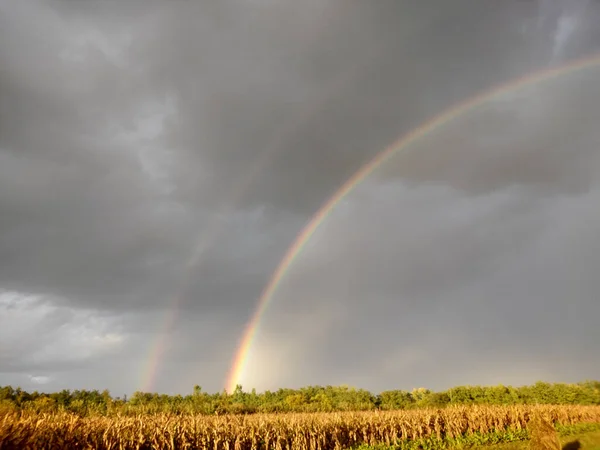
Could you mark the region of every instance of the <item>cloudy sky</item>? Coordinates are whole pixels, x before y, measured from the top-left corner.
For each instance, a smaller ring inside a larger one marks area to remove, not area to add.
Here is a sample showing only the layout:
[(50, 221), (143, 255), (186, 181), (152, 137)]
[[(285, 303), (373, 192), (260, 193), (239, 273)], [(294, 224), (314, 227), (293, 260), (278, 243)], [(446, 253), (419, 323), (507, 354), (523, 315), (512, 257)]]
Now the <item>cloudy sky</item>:
[[(512, 79), (600, 52), (600, 3), (592, 0), (436, 1), (363, 0), (222, 0), (218, 2), (77, 0), (0, 0), (0, 383), (41, 390), (108, 388), (115, 396), (141, 389), (188, 394), (195, 383), (212, 392), (222, 389), (243, 330), (281, 258), (314, 213), (360, 167), (401, 136), (460, 101)], [(538, 380), (573, 381), (600, 377), (600, 361), (593, 357), (599, 342), (600, 200), (600, 68), (593, 67), (498, 97), (419, 140), (406, 153), (399, 153), (354, 190), (327, 218), (286, 273), (263, 319), (241, 381), (245, 390), (346, 383), (376, 391), (424, 386), (440, 390), (456, 384), (523, 384)]]

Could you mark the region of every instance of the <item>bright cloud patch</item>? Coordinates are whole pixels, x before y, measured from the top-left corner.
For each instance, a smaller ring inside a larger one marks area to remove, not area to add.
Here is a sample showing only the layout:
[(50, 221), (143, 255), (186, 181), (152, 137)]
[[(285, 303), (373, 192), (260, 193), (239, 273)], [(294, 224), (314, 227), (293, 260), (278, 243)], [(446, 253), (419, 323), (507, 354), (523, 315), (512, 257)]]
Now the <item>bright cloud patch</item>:
[(32, 383), (42, 385), (47, 384), (51, 379), (51, 378), (46, 376), (42, 376), (38, 375), (39, 376), (30, 375), (29, 378)]
[[(19, 358), (19, 365), (28, 366), (44, 364), (74, 362), (94, 358), (119, 349), (126, 336), (119, 331), (113, 318), (97, 315), (94, 311), (73, 309), (56, 305), (49, 300), (14, 292), (5, 292), (0, 295), (0, 342), (2, 342), (2, 360), (11, 365), (11, 360)], [(41, 384), (49, 380), (45, 376), (31, 376), (31, 381)], [(0, 363), (0, 371), (7, 370), (13, 371), (19, 367), (8, 367)]]

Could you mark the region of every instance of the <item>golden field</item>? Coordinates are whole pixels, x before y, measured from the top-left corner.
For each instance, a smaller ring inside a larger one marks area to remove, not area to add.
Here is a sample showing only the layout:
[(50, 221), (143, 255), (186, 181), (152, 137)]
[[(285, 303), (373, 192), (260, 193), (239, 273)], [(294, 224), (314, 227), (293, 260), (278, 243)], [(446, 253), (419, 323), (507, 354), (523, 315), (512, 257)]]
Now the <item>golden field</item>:
[(509, 430), (524, 430), (531, 418), (539, 415), (554, 423), (569, 425), (584, 423), (600, 423), (600, 406), (552, 405), (537, 406), (513, 405), (509, 406), (452, 406), (442, 409), (428, 409), (397, 411), (269, 414), (212, 416), (194, 415), (142, 415), (134, 417), (120, 416), (80, 416), (70, 413), (5, 412), (0, 415), (0, 449), (74, 449), (146, 449), (155, 448), (164, 449), (257, 450), (261, 449), (282, 450), (306, 449), (310, 450), (343, 449), (366, 445), (386, 444), (391, 445), (399, 439), (412, 440), (429, 437), (441, 438), (454, 438), (475, 433), (483, 434)]

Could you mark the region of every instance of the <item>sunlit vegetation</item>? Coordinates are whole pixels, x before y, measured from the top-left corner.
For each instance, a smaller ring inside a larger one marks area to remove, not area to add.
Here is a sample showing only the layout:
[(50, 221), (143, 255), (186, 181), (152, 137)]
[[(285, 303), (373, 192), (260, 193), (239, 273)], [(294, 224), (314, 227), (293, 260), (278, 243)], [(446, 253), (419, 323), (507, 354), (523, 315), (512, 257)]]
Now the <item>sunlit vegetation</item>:
[[(600, 382), (585, 382), (571, 385), (539, 383), (526, 387), (458, 387), (435, 393), (422, 388), (411, 391), (389, 391), (374, 395), (366, 391), (344, 387), (315, 387), (259, 393), (245, 393), (240, 386), (234, 393), (206, 394), (197, 386), (189, 396), (170, 396), (137, 392), (128, 399), (114, 398), (106, 391), (65, 391), (49, 394), (31, 393), (8, 387), (0, 388), (0, 449), (88, 448), (107, 449), (193, 449), (266, 450), (378, 448), (382, 449), (429, 450), (507, 443), (533, 438), (556, 446), (556, 441), (545, 437), (557, 430), (563, 435), (576, 432), (600, 431)], [(542, 432), (535, 435), (535, 423)]]
[(546, 432), (547, 441), (538, 441), (535, 437), (535, 430), (530, 420), (526, 429), (516, 432), (510, 430), (500, 431), (494, 431), (485, 434), (477, 433), (469, 433), (457, 438), (446, 438), (438, 439), (434, 436), (415, 440), (403, 440), (394, 445), (378, 444), (372, 446), (364, 445), (356, 447), (357, 450), (430, 450), (463, 449), (467, 448), (474, 449), (497, 450), (548, 450), (545, 442), (559, 443), (559, 450), (600, 450), (600, 424), (594, 423), (583, 423), (571, 425), (556, 424), (552, 429), (551, 433)]
[(176, 395), (172, 396), (154, 393), (135, 392), (130, 398), (113, 397), (108, 391), (65, 390), (48, 394), (35, 392), (30, 393), (18, 388), (6, 387), (0, 388), (0, 409), (21, 410), (49, 413), (59, 411), (70, 412), (80, 415), (129, 415), (162, 413), (173, 414), (204, 414), (208, 415), (296, 412), (315, 412), (358, 411), (436, 408), (451, 405), (468, 405), (475, 404), (498, 405), (533, 404), (575, 405), (600, 405), (600, 381), (588, 381), (574, 384), (550, 383), (539, 382), (533, 385), (520, 387), (502, 386), (483, 387), (479, 386), (458, 386), (442, 392), (434, 392), (424, 388), (415, 389), (411, 391), (395, 390), (385, 391), (375, 395), (365, 390), (342, 386), (311, 386), (298, 389), (282, 389), (258, 393), (254, 390), (245, 393), (240, 385), (231, 395), (224, 392), (209, 394), (196, 385), (190, 395)]
[(600, 422), (600, 406), (553, 405), (526, 405), (494, 406), (474, 405), (470, 406), (452, 406), (441, 409), (423, 409), (399, 411), (233, 415), (216, 416), (157, 414), (130, 416), (80, 416), (69, 412), (37, 413), (28, 411), (4, 413), (0, 426), (0, 448), (32, 448), (159, 449), (229, 449), (233, 450), (284, 449), (348, 449), (363, 446), (385, 446), (385, 448), (426, 449), (479, 445), (528, 439), (528, 421), (537, 413), (544, 415), (550, 421), (563, 427), (594, 426)]

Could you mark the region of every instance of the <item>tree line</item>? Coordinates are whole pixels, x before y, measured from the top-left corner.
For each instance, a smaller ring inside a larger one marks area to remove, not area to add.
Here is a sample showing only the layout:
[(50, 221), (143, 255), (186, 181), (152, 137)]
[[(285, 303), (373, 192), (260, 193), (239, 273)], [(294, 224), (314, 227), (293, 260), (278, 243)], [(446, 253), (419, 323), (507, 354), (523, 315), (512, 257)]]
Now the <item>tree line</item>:
[(600, 381), (586, 381), (573, 384), (539, 382), (529, 386), (458, 386), (438, 393), (425, 388), (416, 388), (411, 391), (391, 390), (373, 394), (366, 390), (345, 386), (310, 386), (297, 389), (282, 389), (257, 393), (255, 389), (246, 393), (239, 384), (231, 394), (224, 391), (219, 393), (207, 393), (199, 386), (195, 385), (190, 395), (170, 395), (137, 391), (130, 397), (114, 397), (107, 391), (68, 390), (52, 393), (29, 392), (10, 386), (0, 387), (0, 410), (33, 410), (47, 413), (63, 410), (82, 415), (109, 415), (116, 414), (129, 415), (159, 413), (182, 414), (241, 414), (264, 413), (354, 411), (409, 409), (414, 408), (441, 408), (450, 405), (486, 404), (491, 405), (536, 404), (556, 404), (600, 405)]

